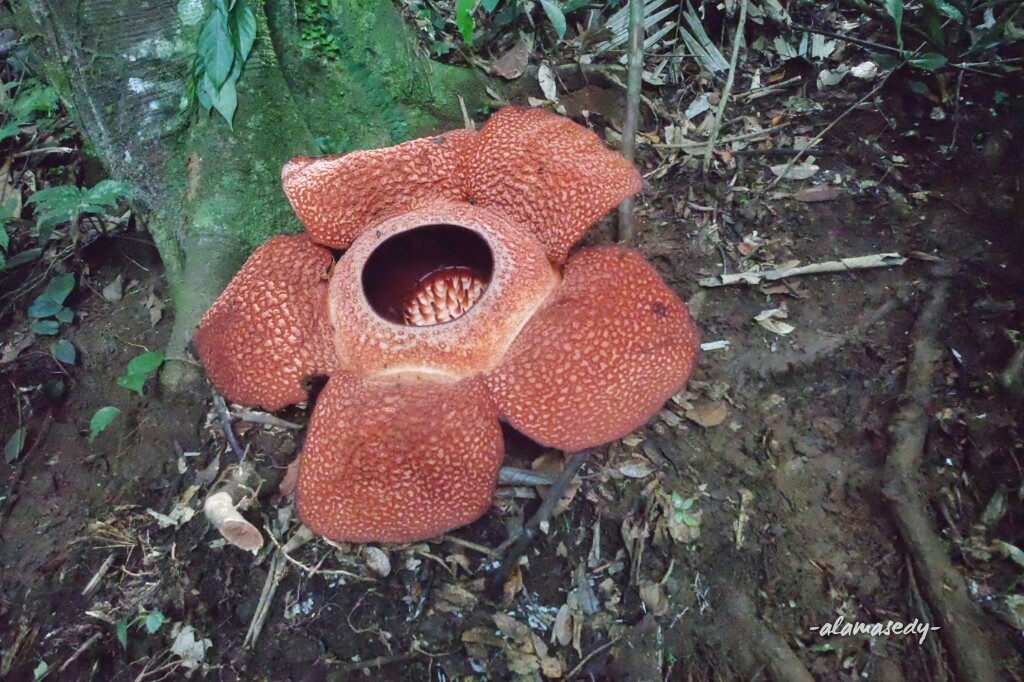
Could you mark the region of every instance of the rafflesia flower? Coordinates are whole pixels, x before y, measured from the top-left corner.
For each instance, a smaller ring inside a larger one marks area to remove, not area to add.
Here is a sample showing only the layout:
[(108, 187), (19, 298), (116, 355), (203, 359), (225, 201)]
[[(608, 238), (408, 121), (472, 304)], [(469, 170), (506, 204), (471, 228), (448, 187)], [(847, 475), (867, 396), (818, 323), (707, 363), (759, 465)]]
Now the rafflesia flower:
[(314, 408), (299, 469), (296, 491), (299, 516), (310, 529), (334, 540), (398, 542), (424, 539), (476, 520), (490, 507), (504, 450), (500, 419), (543, 445), (573, 451), (618, 439), (647, 421), (688, 380), (698, 352), (698, 333), (685, 306), (637, 252), (614, 246), (569, 250), (595, 221), (641, 188), (641, 175), (621, 156), (605, 148), (596, 135), (569, 120), (538, 109), (507, 108), (497, 112), (479, 132), (460, 130), (387, 148), (324, 158), (297, 158), (283, 168), (283, 188), (308, 233), (274, 238), (255, 252), (204, 317), (195, 335), (197, 351), (214, 385), (230, 400), (271, 410), (305, 400), (310, 377), (329, 376)]

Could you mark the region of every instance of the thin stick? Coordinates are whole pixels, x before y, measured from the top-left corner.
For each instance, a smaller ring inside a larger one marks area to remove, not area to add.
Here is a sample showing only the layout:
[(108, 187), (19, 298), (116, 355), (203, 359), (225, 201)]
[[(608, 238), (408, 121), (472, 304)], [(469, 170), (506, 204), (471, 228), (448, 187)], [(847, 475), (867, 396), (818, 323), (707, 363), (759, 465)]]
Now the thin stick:
[[(771, 128), (733, 135), (722, 138), (717, 141), (718, 145), (737, 141), (753, 140), (770, 135), (789, 126), (790, 122), (784, 122)], [(711, 140), (702, 141), (696, 140), (677, 143), (665, 143), (651, 144), (650, 146), (661, 149), (685, 149), (693, 147), (702, 147), (711, 144)]]
[(61, 666), (58, 670), (59, 673), (64, 673), (69, 666), (80, 657), (80, 655), (90, 648), (102, 635), (102, 632), (97, 632), (87, 639)]
[[(626, 116), (622, 133), (621, 153), (632, 163), (635, 156), (635, 143), (638, 124), (641, 86), (644, 57), (643, 52), (645, 5), (644, 0), (629, 0), (629, 43), (627, 85), (627, 101)], [(629, 196), (619, 207), (618, 239), (620, 243), (630, 244), (634, 237), (634, 198)]]
[(549, 520), (552, 512), (591, 453), (590, 449), (575, 453), (549, 489), (547, 495), (532, 518), (516, 533), (512, 534), (499, 550), (504, 550), (500, 566), (489, 579), (486, 591), (496, 598), (502, 594), (503, 586), (534, 538), (541, 525)]
[(246, 422), (262, 424), (294, 430), (299, 430), (303, 428), (302, 425), (276, 417), (276, 416), (265, 413), (245, 410), (239, 411), (231, 411), (231, 416)]
[(581, 672), (587, 663), (597, 655), (618, 643), (622, 638), (618, 637), (596, 648), (580, 661), (578, 665), (571, 670), (565, 677), (566, 681), (570, 680)]
[(228, 411), (223, 397), (215, 390), (213, 390), (213, 402), (219, 421), (228, 443), (230, 449), (234, 455), (237, 463), (242, 463), (245, 458), (245, 450), (240, 444), (233, 431), (230, 415)]
[(736, 33), (734, 39), (733, 52), (731, 58), (730, 67), (727, 78), (716, 113), (702, 167), (704, 174), (708, 172), (713, 154), (715, 143), (720, 131), (721, 124), (735, 78), (735, 74), (737, 65), (740, 46), (743, 41), (743, 33), (745, 25), (748, 4), (747, 0), (742, 0)]
[(898, 253), (882, 253), (811, 264), (789, 268), (757, 272), (750, 271), (708, 278), (698, 281), (701, 286), (710, 288), (740, 284), (754, 285), (802, 275), (832, 273), (884, 267), (895, 267), (903, 265), (907, 259)]

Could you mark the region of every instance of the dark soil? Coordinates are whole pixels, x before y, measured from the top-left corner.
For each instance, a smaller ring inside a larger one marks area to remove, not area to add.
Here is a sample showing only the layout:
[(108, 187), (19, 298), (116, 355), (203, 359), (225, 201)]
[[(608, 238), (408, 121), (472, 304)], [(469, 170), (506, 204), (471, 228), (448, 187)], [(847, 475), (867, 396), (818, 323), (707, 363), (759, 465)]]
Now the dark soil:
[[(681, 164), (653, 182), (639, 204), (639, 248), (693, 307), (706, 342), (728, 340), (729, 348), (705, 352), (688, 390), (635, 435), (607, 447), (586, 465), (573, 501), (535, 544), (500, 604), (482, 591), (494, 558), (448, 539), (386, 550), (393, 570), (384, 578), (370, 571), (360, 547), (310, 543), (295, 554), (271, 602), (269, 617), (254, 647), (242, 647), (271, 566), (272, 543), (255, 557), (225, 545), (201, 515), (202, 500), (230, 456), (207, 394), (165, 400), (152, 380), (141, 398), (115, 383), (130, 358), (167, 340), (171, 311), (154, 326), (146, 304), (150, 295), (166, 298), (154, 249), (136, 234), (105, 238), (82, 253), (69, 340), (78, 348), (79, 364), (65, 372), (40, 341), (0, 368), (5, 440), (19, 423), (28, 427), (27, 447), (14, 463), (0, 463), (0, 669), (9, 680), (31, 680), (41, 661), (58, 680), (153, 680), (181, 678), (188, 672), (170, 646), (185, 625), (210, 644), (195, 674), (209, 679), (346, 680), (538, 679), (538, 675), (614, 680), (765, 679), (765, 647), (788, 651), (817, 680), (955, 679), (940, 632), (923, 636), (822, 636), (815, 628), (831, 623), (937, 622), (924, 601), (883, 489), (891, 419), (900, 404), (915, 319), (935, 284), (934, 263), (917, 256), (898, 267), (799, 278), (763, 287), (700, 288), (697, 280), (759, 263), (814, 262), (875, 253), (923, 254), (952, 264), (953, 298), (938, 338), (946, 350), (937, 368), (920, 481), (932, 521), (998, 645), (1022, 648), (1012, 610), (1022, 568), (999, 552), (997, 540), (1024, 548), (1022, 376), (1008, 390), (999, 382), (1024, 328), (1024, 210), (1013, 204), (1022, 184), (1020, 112), (965, 108), (952, 159), (938, 155), (953, 126), (924, 120), (911, 138), (913, 112), (902, 112), (896, 131), (880, 113), (857, 112), (826, 139), (818, 163), (844, 179), (838, 199), (809, 205), (780, 194), (758, 199), (754, 191), (770, 180), (768, 154), (737, 155), (740, 166), (695, 186), (693, 169)], [(294, 528), (293, 514), (272, 493), (302, 441), (295, 431), (237, 421), (234, 428), (267, 480), (251, 519), (284, 542)], [(493, 549), (537, 506), (506, 491), (482, 520), (451, 535)], [(784, 305), (795, 331), (783, 337), (758, 326), (753, 316)], [(508, 464), (526, 468), (544, 452), (510, 432)], [(124, 413), (90, 445), (87, 439), (91, 414), (109, 404)], [(24, 310), (8, 320), (0, 340), (5, 349), (25, 328)], [(126, 285), (123, 299), (111, 304), (99, 292), (119, 274)], [(167, 528), (150, 511), (171, 516), (176, 506), (199, 512)], [(47, 401), (42, 387), (54, 378), (65, 382), (63, 397)], [(680, 524), (672, 503), (692, 498), (687, 523)], [(143, 620), (153, 611), (165, 619), (150, 633)], [(819, 129), (837, 110), (800, 123)], [(126, 647), (118, 639), (118, 623), (128, 619)], [(587, 240), (608, 241), (605, 225)], [(777, 191), (791, 193), (803, 184), (782, 183)], [(658, 162), (652, 153), (641, 160), (650, 171)], [(280, 415), (303, 422), (302, 409)], [(104, 566), (96, 586), (82, 592)]]

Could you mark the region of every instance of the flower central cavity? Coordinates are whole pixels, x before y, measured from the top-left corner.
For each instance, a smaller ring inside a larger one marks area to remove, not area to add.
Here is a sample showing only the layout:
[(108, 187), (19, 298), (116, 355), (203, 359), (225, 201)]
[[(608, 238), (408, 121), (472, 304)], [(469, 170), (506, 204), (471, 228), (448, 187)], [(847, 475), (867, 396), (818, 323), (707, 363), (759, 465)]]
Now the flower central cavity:
[(493, 255), (485, 239), (475, 231), (455, 225), (426, 225), (394, 235), (380, 244), (366, 261), (362, 276), (364, 293), (373, 310), (386, 320), (406, 326), (430, 326), (452, 321), (462, 316), (484, 295), (493, 273)]
[(451, 321), (463, 315), (484, 293), (487, 283), (481, 280), (468, 268), (457, 267), (444, 269), (428, 275), (406, 305), (404, 315), (405, 324), (411, 326), (429, 326)]

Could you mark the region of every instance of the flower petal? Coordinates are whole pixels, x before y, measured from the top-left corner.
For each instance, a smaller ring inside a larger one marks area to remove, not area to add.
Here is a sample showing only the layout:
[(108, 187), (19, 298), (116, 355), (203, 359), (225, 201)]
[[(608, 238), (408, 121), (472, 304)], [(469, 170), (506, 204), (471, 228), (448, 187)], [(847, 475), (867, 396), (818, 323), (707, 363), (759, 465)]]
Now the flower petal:
[(311, 376), (328, 374), (337, 367), (326, 304), (328, 280), (334, 260), (328, 250), (312, 243), (306, 235), (275, 237), (256, 250), (205, 315), (197, 328), (194, 339), (198, 354), (212, 383), (231, 401), (276, 410), (307, 398), (305, 382)]
[(480, 132), (478, 142), (459, 167), (459, 174), (467, 202), (505, 211), (517, 222), (530, 228), (547, 249), (549, 258), (558, 263), (564, 262), (568, 252), (590, 226), (622, 201), (642, 189), (642, 179), (636, 168), (621, 155), (608, 149), (596, 134), (568, 119), (543, 110), (507, 107), (494, 114)]
[(408, 542), (429, 538), (476, 520), (490, 507), (503, 454), (503, 443), (497, 410), (480, 377), (449, 383), (410, 381), (399, 383), (369, 382), (345, 372), (334, 373), (317, 400), (300, 466), (297, 501), (300, 517), (311, 530), (333, 540), (359, 542)]
[(283, 188), (295, 211), (314, 242), (343, 250), (359, 235), (385, 219), (409, 211), (436, 200), (462, 198), (454, 177), (457, 162), (475, 142), (477, 133), (467, 130), (454, 130), (439, 136), (414, 140), (389, 148), (359, 151), (337, 156), (315, 158), (297, 157), (285, 166), (282, 172)]
[(501, 412), (513, 427), (542, 444), (572, 451), (618, 439), (646, 422), (668, 398), (680, 390), (692, 372), (699, 349), (699, 333), (682, 301), (665, 285), (652, 266), (636, 252), (616, 247), (599, 247), (580, 250), (568, 261), (562, 288), (551, 301), (532, 318), (513, 343), (501, 366), (485, 377)]

